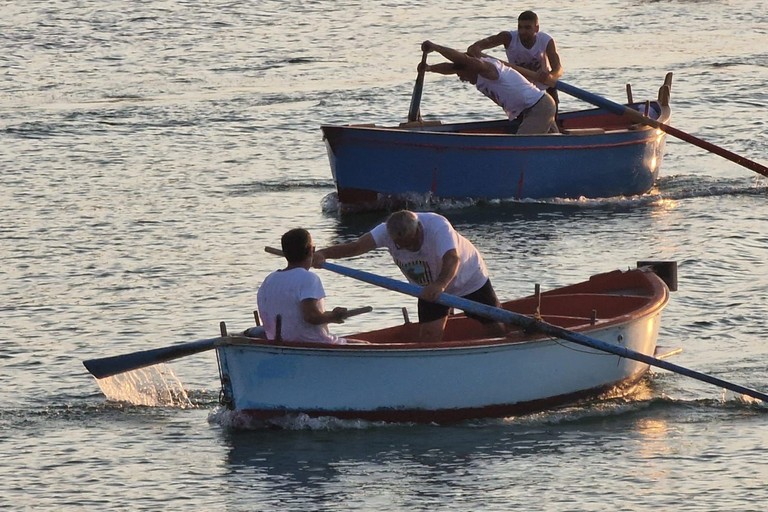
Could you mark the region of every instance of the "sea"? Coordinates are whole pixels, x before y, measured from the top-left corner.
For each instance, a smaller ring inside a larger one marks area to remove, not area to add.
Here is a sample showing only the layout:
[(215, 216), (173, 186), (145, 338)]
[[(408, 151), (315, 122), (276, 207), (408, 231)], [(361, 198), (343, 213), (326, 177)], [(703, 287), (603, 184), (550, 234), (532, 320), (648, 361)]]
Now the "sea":
[[(677, 373), (655, 368), (631, 396), (579, 403), (535, 414), (446, 425), (390, 424), (297, 416), (273, 425), (235, 426), (220, 406), (216, 353), (209, 351), (97, 382), (81, 361), (217, 337), (222, 320), (231, 331), (251, 326), (260, 280), (284, 263), (263, 251), (293, 227), (309, 229), (318, 247), (356, 239), (385, 218), (387, 211), (347, 212), (339, 207), (320, 128), (321, 124), (374, 123), (393, 126), (407, 118), (424, 39), (463, 50), (475, 40), (516, 26), (517, 14), (529, 8), (539, 13), (541, 29), (554, 36), (565, 70), (563, 81), (621, 103), (630, 83), (635, 99), (655, 98), (667, 72), (673, 72), (670, 125), (743, 157), (768, 165), (768, 3), (764, 0), (561, 0), (513, 4), (487, 1), (217, 0), (3, 0), (0, 29), (0, 506), (3, 510), (334, 511), (764, 511), (768, 502), (768, 405)], [(411, 209), (441, 212), (483, 253), (499, 297), (508, 299), (584, 280), (597, 273), (634, 267), (639, 260), (677, 261), (679, 285), (663, 315), (659, 345), (683, 350), (672, 363), (754, 389), (768, 392), (768, 180), (754, 171), (671, 135), (656, 188), (642, 196), (604, 199), (459, 201), (411, 197)], [(320, 270), (329, 306), (375, 308), (331, 329), (341, 335), (400, 323), (404, 306), (416, 316), (413, 298)], [(425, 119), (447, 122), (503, 118), (497, 106), (455, 77), (427, 74), (420, 108)], [(403, 279), (386, 253), (377, 251), (342, 262), (352, 268)], [(561, 112), (591, 107), (561, 93)], [(482, 179), (482, 169), (467, 168), (467, 179)]]

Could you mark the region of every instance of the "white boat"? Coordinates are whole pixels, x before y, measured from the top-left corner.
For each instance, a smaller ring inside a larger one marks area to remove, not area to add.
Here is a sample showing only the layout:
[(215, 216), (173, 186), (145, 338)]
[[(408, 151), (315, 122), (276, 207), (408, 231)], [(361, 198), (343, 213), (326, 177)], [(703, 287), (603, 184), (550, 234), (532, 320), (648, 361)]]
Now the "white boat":
[[(216, 342), (222, 388), (222, 405), (254, 421), (295, 414), (401, 422), (448, 422), (487, 417), (502, 417), (540, 410), (599, 395), (615, 388), (625, 389), (643, 377), (650, 367), (643, 359), (656, 357), (656, 344), (663, 310), (669, 299), (670, 286), (652, 269), (663, 268), (661, 273), (670, 284), (676, 280), (676, 267), (643, 266), (636, 269), (598, 274), (581, 283), (552, 290), (503, 304), (503, 309), (477, 305), (500, 317), (530, 318), (531, 325), (513, 330), (506, 338), (487, 338), (480, 336), (479, 323), (460, 314), (450, 316), (442, 343), (416, 343), (418, 324), (406, 322), (398, 326), (349, 335), (350, 344), (338, 345), (271, 341), (253, 336), (227, 335)], [(574, 336), (559, 337), (561, 331)], [(526, 333), (533, 325), (537, 332)]]

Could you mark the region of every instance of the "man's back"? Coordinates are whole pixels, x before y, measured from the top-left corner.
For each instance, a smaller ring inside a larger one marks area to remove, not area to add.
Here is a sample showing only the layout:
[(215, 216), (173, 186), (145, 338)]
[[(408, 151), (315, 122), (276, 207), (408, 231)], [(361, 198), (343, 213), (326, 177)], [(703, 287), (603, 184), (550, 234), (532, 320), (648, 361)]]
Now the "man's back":
[(319, 301), (318, 305), (322, 311), (325, 294), (320, 278), (312, 272), (303, 268), (291, 268), (293, 269), (275, 271), (268, 275), (259, 288), (257, 295), (257, 304), (268, 338), (273, 340), (276, 335), (276, 316), (281, 315), (281, 338), (290, 341), (324, 342), (331, 343), (335, 342), (336, 338), (330, 334), (326, 324), (314, 325), (305, 321), (303, 316), (301, 302), (308, 299)]

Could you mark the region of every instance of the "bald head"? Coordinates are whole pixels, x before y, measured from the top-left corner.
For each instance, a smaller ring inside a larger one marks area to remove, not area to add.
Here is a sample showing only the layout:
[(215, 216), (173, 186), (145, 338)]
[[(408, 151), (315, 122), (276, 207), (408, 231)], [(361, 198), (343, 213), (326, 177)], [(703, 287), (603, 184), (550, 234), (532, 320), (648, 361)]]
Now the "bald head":
[(423, 228), (416, 214), (407, 210), (402, 210), (391, 214), (386, 223), (387, 232), (398, 249), (403, 249), (415, 252), (421, 248), (423, 241)]
[(411, 237), (417, 232), (419, 223), (418, 219), (415, 213), (407, 210), (402, 210), (397, 212), (392, 213), (387, 220), (386, 225), (387, 231), (392, 239), (401, 239)]

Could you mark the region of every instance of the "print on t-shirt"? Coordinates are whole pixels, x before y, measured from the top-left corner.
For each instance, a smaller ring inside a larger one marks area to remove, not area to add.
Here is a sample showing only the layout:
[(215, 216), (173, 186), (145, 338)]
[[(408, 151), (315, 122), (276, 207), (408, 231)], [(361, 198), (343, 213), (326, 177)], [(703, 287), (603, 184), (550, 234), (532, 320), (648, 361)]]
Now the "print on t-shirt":
[(425, 261), (421, 260), (405, 262), (398, 261), (396, 263), (411, 282), (422, 286), (426, 286), (432, 282), (432, 276), (429, 267)]
[(486, 87), (482, 87), (481, 92), (484, 94), (499, 106), (503, 108), (504, 106), (501, 102), (498, 95), (493, 91)]
[(539, 72), (542, 68), (542, 64), (537, 55), (527, 57), (521, 56), (517, 58), (513, 64), (517, 65), (524, 68), (532, 71)]

